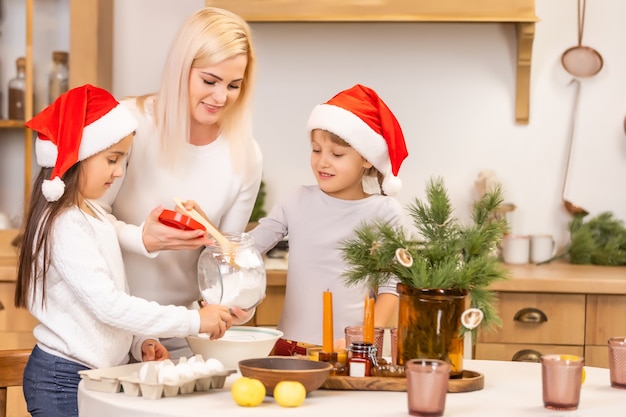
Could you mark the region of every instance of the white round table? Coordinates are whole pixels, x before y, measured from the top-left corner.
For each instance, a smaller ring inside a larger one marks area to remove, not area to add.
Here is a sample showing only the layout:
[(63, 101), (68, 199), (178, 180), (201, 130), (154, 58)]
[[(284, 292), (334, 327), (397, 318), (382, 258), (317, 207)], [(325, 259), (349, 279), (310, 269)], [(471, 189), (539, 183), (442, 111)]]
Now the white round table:
[[(260, 406), (251, 408), (240, 407), (231, 399), (230, 390), (233, 381), (241, 375), (237, 373), (228, 378), (223, 389), (154, 400), (128, 396), (122, 393), (105, 393), (87, 390), (81, 381), (78, 394), (79, 412), (80, 417), (153, 417), (157, 416), (180, 417), (211, 416), (292, 416), (305, 417), (309, 416), (340, 415), (364, 417), (407, 416), (408, 412), (406, 392), (322, 390), (312, 391), (301, 406), (296, 408), (283, 408), (268, 396)], [(464, 393), (448, 393), (446, 400), (445, 416), (458, 417), (493, 417), (557, 416), (626, 417), (626, 390), (610, 388), (609, 369), (586, 367), (587, 377), (582, 389), (578, 410), (566, 412), (548, 410), (543, 407), (540, 364), (515, 362), (472, 360), (464, 360), (464, 369), (482, 372), (485, 378), (484, 390)]]

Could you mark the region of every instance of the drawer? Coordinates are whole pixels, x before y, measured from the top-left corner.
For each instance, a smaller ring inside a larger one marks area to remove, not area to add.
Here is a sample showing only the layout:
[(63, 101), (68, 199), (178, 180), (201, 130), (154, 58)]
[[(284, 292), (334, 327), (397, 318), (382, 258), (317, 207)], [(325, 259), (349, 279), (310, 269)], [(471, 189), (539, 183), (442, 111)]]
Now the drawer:
[(531, 344), (516, 344), (494, 343), (477, 343), (475, 353), (476, 359), (491, 360), (496, 360), (511, 361), (517, 355), (520, 361), (534, 361), (533, 358), (538, 358), (542, 355), (549, 354), (568, 354), (580, 356), (584, 356), (584, 350), (583, 346), (567, 345), (553, 345)]
[(608, 346), (585, 346), (585, 365), (594, 367), (609, 368), (608, 350)]
[(21, 332), (6, 332), (0, 331), (0, 350), (16, 349), (25, 348), (32, 348), (36, 344), (36, 340), (33, 335), (32, 330)]
[(608, 338), (613, 337), (626, 337), (626, 306), (626, 295), (588, 295), (587, 304), (586, 344), (593, 345), (606, 345)]
[(27, 412), (27, 408), (22, 389), (21, 387), (9, 387), (7, 391), (7, 417), (30, 417), (31, 415)]
[(282, 312), (285, 295), (285, 286), (268, 286), (266, 289), (266, 296), (264, 300), (257, 308), (254, 321), (256, 326), (268, 326), (273, 327), (277, 326), (279, 320)]
[(14, 306), (14, 295), (16, 284), (13, 282), (0, 282), (0, 332), (6, 331), (9, 332), (31, 332), (34, 327), (38, 323), (26, 309), (19, 309)]
[(577, 294), (526, 293), (502, 292), (497, 294), (499, 299), (498, 310), (503, 323), (502, 328), (480, 331), (478, 338), (478, 342), (505, 343), (543, 344), (560, 345), (584, 345), (585, 337), (585, 295)]

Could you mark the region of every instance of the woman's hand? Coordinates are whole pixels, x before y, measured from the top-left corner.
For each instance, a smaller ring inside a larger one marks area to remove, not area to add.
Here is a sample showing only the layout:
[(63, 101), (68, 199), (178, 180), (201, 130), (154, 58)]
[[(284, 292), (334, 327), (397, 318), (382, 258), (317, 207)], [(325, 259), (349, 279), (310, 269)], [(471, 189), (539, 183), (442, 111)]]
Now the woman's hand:
[(167, 250), (196, 249), (211, 243), (205, 231), (199, 230), (186, 231), (182, 230), (162, 224), (158, 219), (163, 210), (163, 206), (159, 206), (151, 211), (143, 226), (142, 235), (142, 239), (145, 247), (148, 252)]
[(227, 329), (231, 327), (233, 320), (229, 308), (221, 305), (213, 304), (209, 305), (203, 302), (199, 311), (201, 320), (200, 333), (205, 333), (209, 335), (211, 339), (218, 339), (224, 336)]
[(142, 361), (158, 361), (167, 359), (171, 358), (169, 352), (165, 346), (158, 341), (154, 339), (146, 339), (142, 344), (141, 351), (142, 349)]

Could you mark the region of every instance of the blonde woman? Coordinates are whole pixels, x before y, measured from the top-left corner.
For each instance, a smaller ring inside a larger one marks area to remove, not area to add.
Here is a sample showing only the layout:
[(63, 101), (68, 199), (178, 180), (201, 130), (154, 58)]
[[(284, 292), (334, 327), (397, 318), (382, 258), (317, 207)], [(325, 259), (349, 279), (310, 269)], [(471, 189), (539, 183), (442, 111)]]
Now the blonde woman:
[[(117, 233), (121, 244), (131, 294), (164, 304), (191, 306), (200, 298), (196, 276), (196, 263), (202, 247), (210, 242), (203, 232), (180, 230), (160, 224), (158, 218), (164, 207), (172, 208), (174, 196), (194, 201), (214, 224), (224, 232), (243, 232), (251, 213), (261, 183), (262, 155), (252, 135), (250, 110), (254, 85), (255, 59), (249, 26), (242, 18), (225, 10), (207, 7), (199, 10), (187, 19), (174, 40), (165, 64), (160, 89), (157, 93), (121, 100), (139, 122), (124, 176), (116, 189), (111, 189), (100, 201), (104, 208), (115, 216)], [(184, 339), (162, 340), (174, 358), (191, 354)], [(233, 324), (244, 323), (255, 313), (234, 308)]]

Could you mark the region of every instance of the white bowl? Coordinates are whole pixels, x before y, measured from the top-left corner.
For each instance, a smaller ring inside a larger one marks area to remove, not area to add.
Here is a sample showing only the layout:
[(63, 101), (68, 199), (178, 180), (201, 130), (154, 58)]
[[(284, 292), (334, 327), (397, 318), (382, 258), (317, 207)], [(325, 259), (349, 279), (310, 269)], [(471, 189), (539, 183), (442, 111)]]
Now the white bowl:
[(211, 340), (207, 334), (200, 334), (196, 336), (189, 336), (185, 338), (194, 354), (201, 354), (204, 359), (214, 358), (220, 361), (224, 366), (226, 370), (234, 369), (238, 369), (238, 364), (240, 360), (264, 357), (268, 356), (271, 352), (274, 345), (279, 338), (284, 335), (281, 331), (269, 328), (244, 326), (235, 326), (227, 330), (223, 338), (216, 340)]

